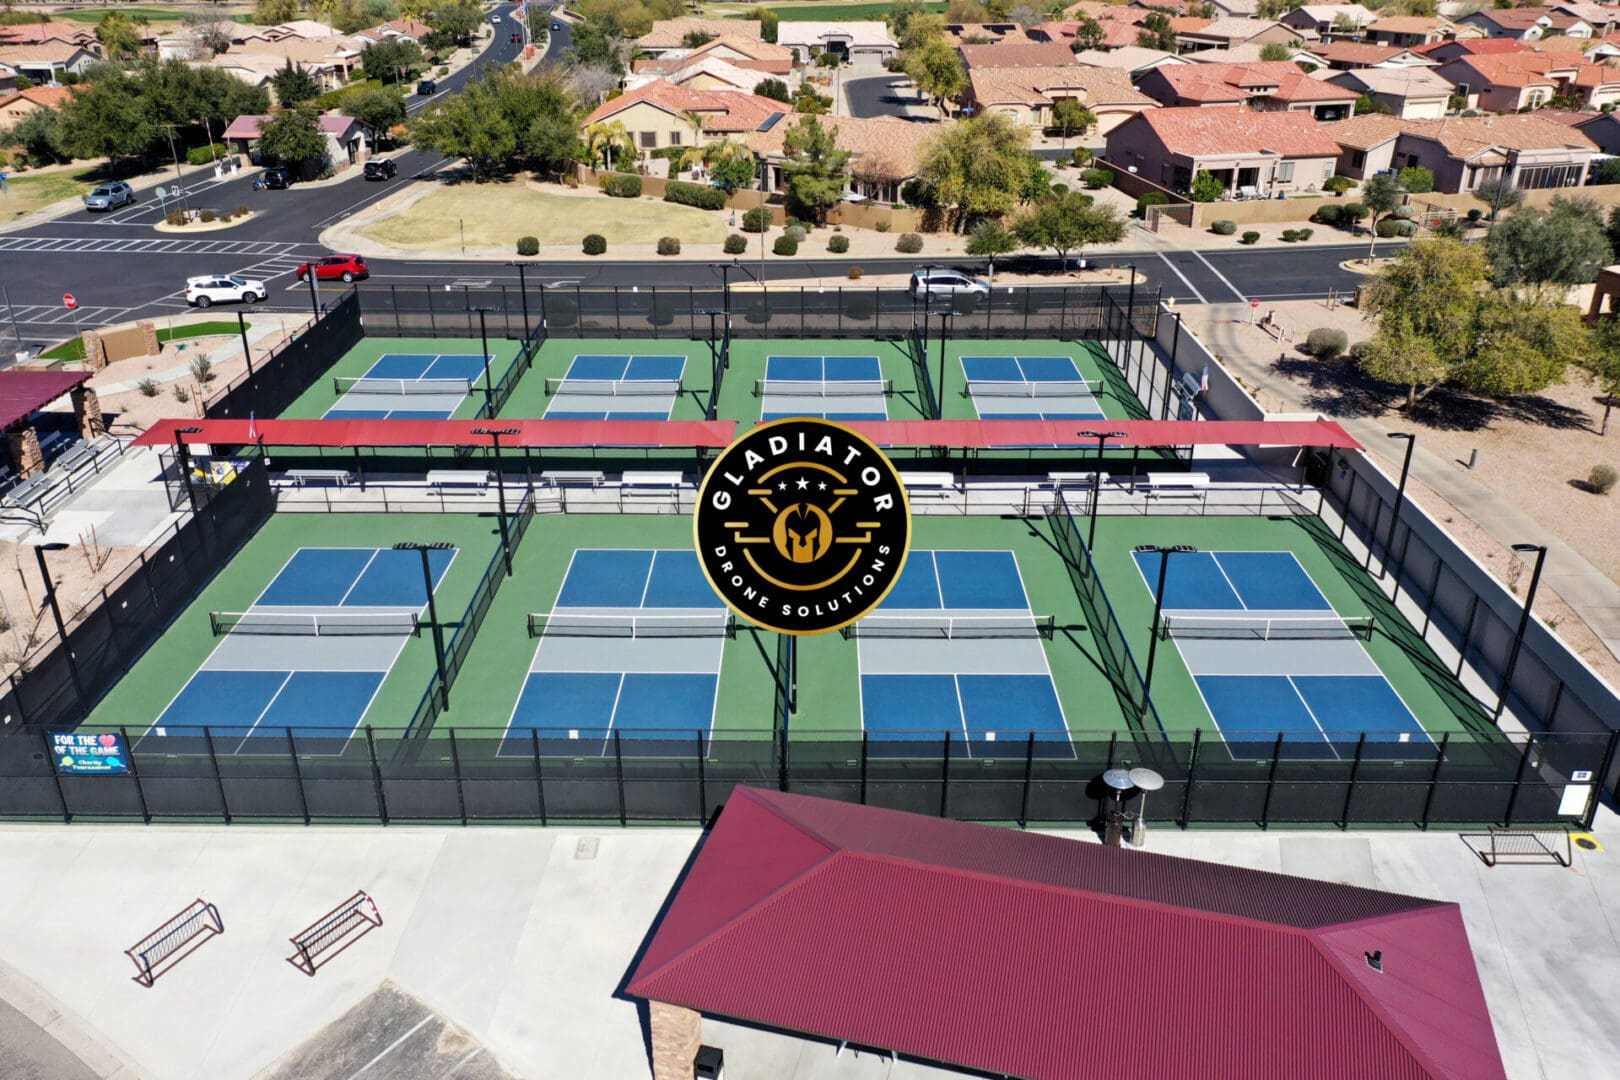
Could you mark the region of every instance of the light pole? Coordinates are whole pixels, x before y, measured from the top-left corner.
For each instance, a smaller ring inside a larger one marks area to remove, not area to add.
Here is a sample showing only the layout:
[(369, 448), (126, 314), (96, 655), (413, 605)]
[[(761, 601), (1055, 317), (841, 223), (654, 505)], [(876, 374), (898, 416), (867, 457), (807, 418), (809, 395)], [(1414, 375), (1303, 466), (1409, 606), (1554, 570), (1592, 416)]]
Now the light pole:
[(46, 562), (44, 551), (48, 548), (52, 550), (65, 549), (68, 545), (64, 543), (56, 542), (34, 546), (45, 593), (61, 643), (61, 648), (67, 661), (70, 675), (80, 703), (84, 704), (84, 694), (74, 653), (69, 647), (67, 631), (62, 616), (54, 584)]
[[(1390, 525), (1385, 544), (1385, 551), (1381, 567), (1387, 574), (1391, 550), (1395, 536), (1399, 514), (1403, 505), (1405, 489), (1415, 446), (1415, 434), (1407, 432), (1389, 432), (1387, 438), (1405, 441), (1406, 448)], [(1395, 585), (1398, 592), (1400, 567), (1397, 563)]]
[(1140, 545), (1135, 548), (1136, 553), (1159, 553), (1160, 564), (1155, 591), (1155, 602), (1149, 651), (1144, 680), (1144, 695), (1142, 711), (1145, 712), (1149, 700), (1161, 623), (1166, 575), (1170, 555), (1177, 553), (1196, 553), (1197, 548), (1187, 545), (1158, 546), (1154, 545)]
[(768, 233), (768, 220), (764, 220), (766, 188), (769, 166), (768, 160), (762, 159), (761, 165), (759, 195), (759, 206), (762, 228), (760, 235), (760, 271), (759, 280), (763, 289), (766, 274), (765, 243)]
[(244, 314), (239, 311), (238, 316), (239, 331), (244, 351), (244, 355), (249, 376), (254, 374), (251, 357), (251, 352), (247, 336), (247, 329)]
[(1527, 544), (1513, 544), (1513, 550), (1521, 554), (1536, 553), (1536, 560), (1524, 604), (1500, 687), (1498, 704), (1492, 717), (1498, 723), (1504, 711), (1511, 682), (1521, 650), (1548, 550), (1545, 545)]
[(183, 178), (173, 137), (174, 124), (163, 124), (171, 150), (171, 154), (177, 179), (176, 192), (180, 197), (188, 219), (190, 214), (189, 205), (189, 200), (184, 187)]
[(189, 454), (182, 436), (200, 433), (203, 429), (196, 426), (175, 429), (176, 460), (179, 477), (186, 493), (193, 513), (198, 512), (199, 508), (193, 487), (190, 480)]
[(478, 306), (466, 310), (478, 313), (485, 384), (484, 390), (486, 401), (485, 412), (488, 419), (494, 419), (493, 387), (487, 336), (486, 314), (494, 309)]
[(1100, 499), (1100, 485), (1102, 454), (1108, 439), (1127, 437), (1127, 433), (1118, 431), (1101, 433), (1087, 429), (1077, 432), (1078, 436), (1088, 439), (1096, 439), (1098, 442), (1096, 463), (1093, 472), (1093, 487), (1087, 545), (1089, 551), (1095, 548), (1095, 531), (1098, 513), (1098, 503)]
[(429, 613), (429, 619), (441, 691), (441, 709), (449, 709), (448, 680), (445, 662), (442, 630), (437, 614), (429, 550), (453, 550), (455, 545), (445, 542), (420, 543), (412, 542), (401, 542), (394, 545), (394, 550), (417, 550), (420, 554)]
[(313, 315), (317, 321), (321, 316), (315, 260), (311, 260), (305, 275), (311, 297)]
[(508, 529), (506, 503), (504, 495), (504, 484), (499, 441), (500, 437), (520, 434), (520, 429), (513, 427), (494, 429), (486, 427), (472, 429), (471, 434), (489, 436), (492, 441), (498, 496), (498, 517), (504, 560), (508, 577), (512, 576), (511, 550)]
[(524, 339), (527, 340), (532, 330), (527, 302), (526, 287), (526, 264), (521, 261), (514, 261), (508, 264), (518, 269), (520, 281), (520, 295), (523, 317)]
[(948, 310), (939, 310), (931, 312), (940, 319), (939, 355), (938, 368), (939, 372), (936, 391), (936, 419), (943, 419), (943, 408), (945, 397), (944, 381), (948, 327), (947, 319), (954, 318), (955, 312)]

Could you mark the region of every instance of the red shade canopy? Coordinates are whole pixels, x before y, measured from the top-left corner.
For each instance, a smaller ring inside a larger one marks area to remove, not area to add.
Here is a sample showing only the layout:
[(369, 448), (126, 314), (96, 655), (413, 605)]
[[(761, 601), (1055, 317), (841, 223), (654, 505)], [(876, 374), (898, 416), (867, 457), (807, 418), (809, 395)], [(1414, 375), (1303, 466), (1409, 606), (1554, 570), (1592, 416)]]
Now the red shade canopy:
[(1096, 449), (1096, 438), (1082, 438), (1077, 432), (1123, 433), (1123, 437), (1107, 441), (1109, 447), (1152, 447), (1206, 445), (1262, 445), (1359, 449), (1361, 445), (1333, 421), (1218, 421), (1084, 420), (1043, 421), (1025, 420), (934, 420), (926, 421), (858, 421), (850, 424), (880, 446), (941, 446), (957, 448), (979, 448), (1047, 446)]
[(92, 377), (92, 372), (50, 371), (13, 371), (0, 372), (0, 427), (8, 428), (19, 421), (26, 419), (34, 412), (86, 382)]
[(234, 420), (160, 420), (135, 441), (135, 446), (172, 444), (177, 429), (200, 429), (184, 436), (186, 443), (245, 445), (260, 441), (278, 447), (366, 447), (491, 446), (489, 435), (474, 435), (474, 428), (517, 429), (517, 434), (501, 436), (501, 446), (517, 448), (606, 447), (723, 448), (732, 441), (737, 424), (733, 421), (667, 421), (487, 420)]

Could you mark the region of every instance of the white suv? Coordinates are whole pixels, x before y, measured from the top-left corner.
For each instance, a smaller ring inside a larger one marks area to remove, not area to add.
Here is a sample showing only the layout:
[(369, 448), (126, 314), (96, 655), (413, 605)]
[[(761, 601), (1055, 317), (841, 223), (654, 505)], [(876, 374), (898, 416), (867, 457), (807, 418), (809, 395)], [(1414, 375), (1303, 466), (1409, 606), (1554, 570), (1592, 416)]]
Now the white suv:
[(937, 269), (917, 270), (911, 275), (909, 290), (913, 297), (972, 295), (989, 293), (989, 285), (984, 281), (956, 271)]
[(252, 303), (265, 300), (267, 296), (267, 288), (263, 282), (248, 280), (232, 275), (215, 275), (187, 278), (185, 298), (189, 305), (206, 308), (217, 302), (235, 302)]

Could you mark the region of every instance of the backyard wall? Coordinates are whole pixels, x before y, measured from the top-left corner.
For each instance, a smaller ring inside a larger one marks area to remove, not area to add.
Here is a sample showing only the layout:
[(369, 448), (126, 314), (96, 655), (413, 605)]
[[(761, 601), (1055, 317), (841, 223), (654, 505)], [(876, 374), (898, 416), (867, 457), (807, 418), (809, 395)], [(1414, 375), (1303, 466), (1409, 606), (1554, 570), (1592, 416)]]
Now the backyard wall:
[[(726, 208), (742, 211), (756, 208), (759, 204), (759, 192), (755, 189), (738, 189), (731, 192), (725, 204)], [(643, 196), (657, 200), (663, 200), (669, 181), (665, 178), (653, 176), (641, 176)], [(602, 178), (615, 175), (636, 175), (595, 170), (582, 166), (577, 166), (577, 174), (582, 185), (594, 189), (599, 189)], [(778, 197), (767, 193), (766, 206), (772, 208), (774, 225), (783, 224), (785, 212), (781, 206)], [(772, 207), (772, 198), (778, 199), (777, 205)]]

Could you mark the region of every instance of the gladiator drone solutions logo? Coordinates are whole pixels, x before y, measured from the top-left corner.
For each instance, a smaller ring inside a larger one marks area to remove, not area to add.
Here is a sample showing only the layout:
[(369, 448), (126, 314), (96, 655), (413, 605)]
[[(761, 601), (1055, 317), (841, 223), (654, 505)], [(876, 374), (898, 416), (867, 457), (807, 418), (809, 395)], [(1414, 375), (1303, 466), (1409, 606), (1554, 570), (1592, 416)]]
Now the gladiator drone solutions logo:
[(877, 606), (898, 579), (910, 544), (910, 515), (904, 487), (889, 460), (875, 445), (845, 426), (821, 419), (793, 418), (762, 424), (748, 431), (721, 454), (700, 487), (694, 519), (696, 546), (705, 574), (718, 595), (739, 615), (766, 629), (793, 635), (824, 633), (849, 625)]

